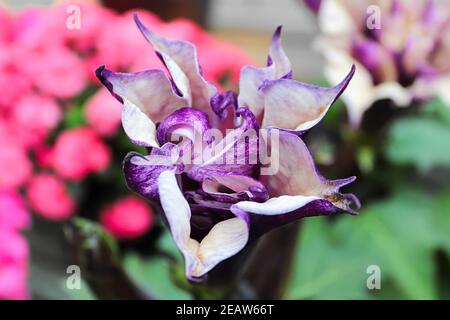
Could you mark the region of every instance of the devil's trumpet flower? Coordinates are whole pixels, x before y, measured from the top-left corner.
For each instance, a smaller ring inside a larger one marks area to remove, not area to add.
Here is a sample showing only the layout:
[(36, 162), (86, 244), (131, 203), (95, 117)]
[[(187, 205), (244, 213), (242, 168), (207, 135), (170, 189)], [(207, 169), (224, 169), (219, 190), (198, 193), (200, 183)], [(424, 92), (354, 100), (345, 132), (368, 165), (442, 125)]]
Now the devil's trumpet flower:
[(354, 66), (340, 84), (331, 88), (318, 87), (292, 80), (291, 65), (282, 48), (280, 38), (281, 26), (275, 31), (270, 47), (267, 67), (260, 68), (246, 66), (241, 70), (239, 95), (230, 91), (221, 93), (203, 77), (194, 46), (187, 42), (166, 39), (148, 30), (135, 15), (136, 23), (145, 37), (152, 45), (168, 71), (169, 77), (162, 70), (150, 70), (134, 73), (115, 73), (101, 66), (97, 71), (98, 78), (123, 105), (122, 124), (131, 141), (150, 150), (148, 156), (130, 152), (125, 158), (123, 168), (128, 186), (137, 193), (160, 203), (167, 223), (174, 240), (185, 259), (186, 276), (193, 281), (201, 279), (220, 262), (238, 253), (249, 241), (274, 228), (302, 217), (328, 214), (344, 211), (354, 213), (350, 205), (360, 206), (355, 195), (339, 193), (340, 188), (354, 181), (355, 177), (338, 180), (326, 180), (317, 172), (312, 158), (301, 136), (321, 120), (333, 103), (345, 89), (354, 73)]

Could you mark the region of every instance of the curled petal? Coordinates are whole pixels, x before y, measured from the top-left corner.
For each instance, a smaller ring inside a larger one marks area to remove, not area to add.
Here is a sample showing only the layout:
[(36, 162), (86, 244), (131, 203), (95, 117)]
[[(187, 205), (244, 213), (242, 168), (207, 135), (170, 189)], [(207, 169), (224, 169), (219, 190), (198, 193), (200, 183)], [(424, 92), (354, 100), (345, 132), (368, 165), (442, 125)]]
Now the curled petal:
[(163, 144), (179, 137), (187, 137), (190, 141), (195, 142), (203, 137), (204, 133), (211, 128), (208, 117), (205, 113), (191, 108), (185, 107), (174, 112), (161, 122), (157, 130), (157, 137), (160, 144)]
[[(292, 219), (307, 216), (328, 214), (340, 211), (345, 211), (355, 214), (350, 205), (360, 206), (358, 199), (354, 195), (339, 193), (340, 188), (354, 181), (355, 177), (336, 180), (328, 180), (324, 178), (317, 172), (312, 158), (306, 146), (300, 138), (294, 134), (287, 132), (279, 131), (279, 156), (278, 170), (274, 175), (264, 177), (271, 198), (265, 202), (259, 203), (248, 201), (242, 201), (235, 204), (231, 207), (232, 212), (240, 211), (250, 214), (260, 216), (252, 220), (252, 224), (255, 219), (262, 222), (271, 221), (275, 226), (292, 221)], [(263, 216), (273, 216), (267, 221)]]
[(151, 70), (134, 73), (118, 73), (108, 70), (103, 66), (96, 70), (97, 76), (100, 80), (117, 99), (125, 105), (122, 114), (122, 123), (125, 131), (133, 142), (139, 145), (146, 146), (158, 147), (159, 145), (156, 140), (155, 123), (161, 121), (174, 111), (187, 105), (187, 101), (177, 95), (170, 81), (162, 70)]
[[(224, 174), (223, 175), (209, 176), (204, 178), (202, 185), (202, 190), (215, 199), (222, 202), (235, 202), (239, 200), (264, 201), (268, 199), (268, 193), (264, 185), (260, 182), (250, 177), (244, 175)], [(229, 190), (229, 192), (225, 192), (224, 190)]]
[(246, 108), (241, 108), (236, 111), (237, 119), (241, 120), (240, 126), (235, 129), (231, 130), (223, 137), (220, 131), (216, 132), (218, 135), (214, 137), (214, 141), (203, 149), (201, 154), (193, 160), (194, 165), (188, 173), (189, 177), (197, 181), (202, 181), (207, 177), (226, 174), (243, 175), (251, 175), (258, 164), (258, 150), (259, 140), (256, 121), (252, 113)]
[(302, 132), (307, 130), (314, 126), (324, 117), (328, 110), (346, 88), (352, 77), (355, 71), (354, 65), (348, 74), (342, 82), (336, 86), (331, 88), (325, 88), (307, 84), (292, 80), (286, 79), (282, 79), (271, 81), (266, 81), (260, 88), (264, 95), (264, 117), (262, 123), (262, 127), (273, 127)]
[(264, 108), (264, 95), (258, 90), (265, 80), (274, 80), (282, 78), (292, 78), (292, 72), (290, 63), (281, 45), (281, 27), (278, 27), (274, 33), (269, 49), (268, 66), (263, 68), (258, 68), (250, 66), (245, 66), (241, 71), (239, 88), (238, 105), (248, 107), (253, 113), (259, 121), (261, 121)]
[(188, 100), (188, 104), (210, 115), (212, 111), (210, 105), (210, 100), (217, 91), (215, 87), (204, 79), (199, 65), (195, 46), (188, 42), (176, 40), (170, 40), (157, 35), (146, 28), (139, 19), (137, 15), (134, 15), (135, 21), (144, 36), (153, 46), (158, 55), (169, 71), (177, 87), (181, 92), (184, 98)]
[(274, 65), (274, 79), (287, 78), (292, 78), (292, 71), (291, 64), (289, 60), (282, 47), (281, 40), (281, 33), (282, 27), (279, 25), (273, 35), (271, 43), (269, 49), (268, 62), (268, 66)]
[(129, 188), (143, 196), (152, 199), (157, 199), (159, 196), (157, 181), (158, 177), (163, 171), (170, 170), (183, 170), (177, 165), (178, 155), (177, 146), (170, 144), (166, 144), (160, 149), (154, 148), (151, 155), (145, 156), (135, 152), (128, 153), (123, 162), (123, 170), (127, 184)]
[(222, 120), (226, 119), (227, 117), (228, 112), (227, 112), (229, 107), (232, 107), (233, 110), (236, 110), (238, 105), (237, 100), (237, 96), (235, 92), (231, 91), (227, 91), (222, 93), (217, 93), (212, 97), (210, 102), (211, 104), (212, 109), (217, 116)]
[(217, 223), (200, 242), (191, 237), (191, 228), (190, 224), (191, 216), (191, 211), (188, 203), (179, 189), (175, 175), (173, 171), (166, 171), (161, 173), (158, 179), (158, 185), (161, 204), (163, 209), (173, 238), (175, 242), (185, 259), (185, 268), (186, 276), (191, 280), (199, 280), (209, 271), (220, 262), (236, 254), (244, 247), (248, 240), (249, 233), (248, 224), (246, 220), (239, 217), (228, 219)]

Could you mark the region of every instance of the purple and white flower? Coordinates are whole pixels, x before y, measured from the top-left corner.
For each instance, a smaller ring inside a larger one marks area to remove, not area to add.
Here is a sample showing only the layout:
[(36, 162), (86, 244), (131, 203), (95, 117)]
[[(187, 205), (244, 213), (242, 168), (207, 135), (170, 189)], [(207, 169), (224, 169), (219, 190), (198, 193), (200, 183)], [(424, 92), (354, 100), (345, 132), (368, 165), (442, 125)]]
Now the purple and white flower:
[(135, 16), (136, 23), (145, 37), (152, 45), (169, 73), (159, 70), (150, 70), (134, 73), (120, 73), (111, 71), (102, 66), (97, 71), (98, 78), (123, 105), (122, 122), (124, 130), (133, 142), (148, 149), (149, 155), (130, 153), (124, 158), (123, 169), (128, 186), (137, 193), (160, 203), (167, 223), (174, 240), (185, 259), (186, 276), (193, 281), (200, 280), (219, 263), (241, 251), (248, 242), (274, 228), (306, 216), (327, 215), (343, 211), (355, 213), (350, 206), (360, 207), (355, 195), (339, 193), (340, 188), (354, 181), (355, 177), (338, 180), (327, 180), (320, 175), (301, 136), (319, 122), (347, 86), (354, 73), (354, 66), (338, 86), (330, 88), (319, 87), (292, 80), (291, 65), (281, 46), (281, 27), (275, 31), (270, 47), (267, 67), (260, 68), (245, 66), (241, 72), (239, 94), (230, 91), (220, 92), (203, 77), (195, 48), (191, 43), (163, 38), (147, 29)]
[(378, 100), (391, 99), (397, 106), (407, 106), (414, 100), (425, 100), (436, 94), (450, 106), (450, 14), (450, 2), (445, 0), (305, 0), (306, 4), (316, 13), (322, 34), (317, 41), (318, 47), (326, 59), (325, 75), (331, 83), (337, 83), (350, 65), (355, 64), (357, 68), (354, 79), (343, 96), (348, 109), (350, 121), (354, 126), (358, 126), (364, 113)]

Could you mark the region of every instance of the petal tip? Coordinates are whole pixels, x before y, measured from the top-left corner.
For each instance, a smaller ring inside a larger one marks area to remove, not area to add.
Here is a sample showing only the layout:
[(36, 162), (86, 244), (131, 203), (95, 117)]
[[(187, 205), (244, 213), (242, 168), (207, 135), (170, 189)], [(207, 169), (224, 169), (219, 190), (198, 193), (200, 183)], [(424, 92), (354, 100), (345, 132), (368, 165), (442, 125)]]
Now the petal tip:
[(146, 39), (149, 40), (150, 36), (151, 36), (151, 32), (142, 22), (139, 18), (139, 16), (137, 12), (133, 13), (133, 18), (137, 26)]

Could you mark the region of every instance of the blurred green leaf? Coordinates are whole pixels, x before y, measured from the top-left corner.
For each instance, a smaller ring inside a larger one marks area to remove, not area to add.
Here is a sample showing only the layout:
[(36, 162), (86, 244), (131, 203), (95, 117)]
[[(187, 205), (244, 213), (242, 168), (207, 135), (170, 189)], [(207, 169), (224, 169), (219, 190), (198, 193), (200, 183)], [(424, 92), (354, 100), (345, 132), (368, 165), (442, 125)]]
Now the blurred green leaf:
[[(306, 220), (300, 236), (290, 285), (286, 293), (286, 298), (303, 299), (326, 299), (335, 298), (346, 299), (385, 298), (408, 299), (437, 299), (437, 290), (433, 260), (433, 255), (437, 249), (449, 244), (450, 237), (448, 233), (450, 226), (450, 200), (449, 195), (442, 197), (431, 197), (419, 191), (405, 188), (390, 198), (373, 204), (356, 217), (342, 216), (332, 223), (320, 217)], [(369, 265), (378, 265), (381, 270), (381, 290), (366, 289), (367, 269)]]
[(64, 113), (64, 116), (63, 123), (65, 127), (70, 128), (76, 128), (81, 126), (84, 125), (85, 121), (84, 113), (84, 109), (82, 104), (76, 104), (72, 106)]
[(388, 159), (397, 164), (409, 164), (414, 165), (423, 173), (436, 166), (450, 166), (450, 126), (434, 119), (426, 118), (410, 118), (398, 121), (392, 126), (389, 135), (389, 139), (385, 149)]
[(133, 280), (143, 288), (147, 292), (158, 299), (184, 299), (182, 300), (192, 299), (192, 296), (187, 292), (176, 286), (172, 274), (173, 271), (168, 260), (158, 257), (154, 257), (145, 259), (134, 253), (128, 253), (125, 257), (124, 262), (124, 266), (127, 272)]
[(95, 300), (96, 298), (94, 294), (91, 290), (89, 286), (85, 281), (81, 280), (81, 285), (79, 289), (76, 289), (70, 290), (66, 288), (66, 279), (63, 280), (61, 284), (62, 287), (65, 292), (70, 300)]
[(164, 229), (164, 231), (159, 238), (157, 244), (158, 248), (163, 252), (169, 255), (174, 258), (177, 262), (182, 262), (183, 258), (181, 253), (177, 247), (170, 233), (167, 229)]
[(422, 106), (420, 110), (422, 114), (427, 116), (441, 121), (447, 124), (450, 124), (450, 106), (446, 105), (442, 100), (436, 97), (423, 106)]

